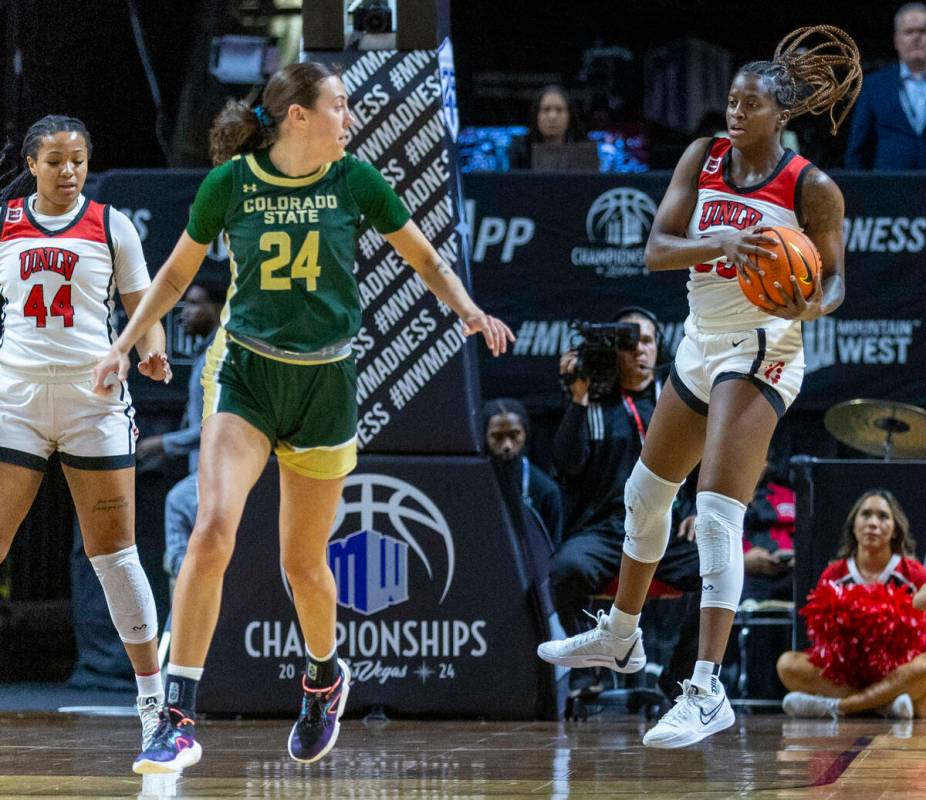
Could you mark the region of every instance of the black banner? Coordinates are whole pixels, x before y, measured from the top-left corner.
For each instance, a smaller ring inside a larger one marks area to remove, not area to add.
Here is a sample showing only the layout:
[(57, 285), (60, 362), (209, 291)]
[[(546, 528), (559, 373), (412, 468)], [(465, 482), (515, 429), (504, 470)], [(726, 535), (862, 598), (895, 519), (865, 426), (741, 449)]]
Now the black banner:
[[(509, 359), (482, 359), (482, 385), (485, 396), (513, 395), (530, 403), (531, 410), (558, 409), (562, 401), (557, 379), (557, 356), (569, 346), (569, 324), (572, 319), (607, 320), (623, 305), (642, 305), (654, 311), (665, 323), (666, 338), (672, 352), (683, 334), (682, 324), (687, 313), (684, 270), (649, 274), (643, 267), (642, 253), (652, 220), (670, 178), (666, 173), (615, 177), (590, 175), (554, 176), (524, 173), (466, 175), (468, 215), (472, 228), (475, 296), (510, 324), (519, 338)], [(835, 314), (803, 326), (808, 370), (796, 408), (819, 410), (853, 397), (886, 397), (921, 404), (926, 396), (926, 338), (922, 329), (926, 292), (923, 252), (926, 245), (926, 195), (921, 177), (844, 174), (835, 177), (845, 196), (847, 298)]]
[[(364, 313), (363, 326), (354, 343), (358, 359), (359, 443), (365, 452), (474, 453), (480, 450), (481, 431), (478, 421), (478, 374), (474, 343), (465, 342), (457, 316), (429, 292), (421, 279), (407, 267), (375, 230), (367, 229), (360, 236), (356, 271)], [(455, 148), (458, 126), (452, 46), (447, 39), (438, 51), (353, 51), (315, 54), (309, 57), (329, 62), (341, 71), (356, 122), (351, 129), (350, 152), (377, 166), (405, 203), (422, 232), (468, 287), (469, 280), (461, 198), (458, 188)]]
[[(648, 274), (642, 266), (642, 252), (652, 219), (670, 176), (664, 173), (622, 177), (617, 187), (613, 175), (469, 174), (465, 182), (476, 299), (512, 326), (519, 340), (504, 359), (480, 358), (484, 396), (512, 395), (524, 399), (533, 411), (560, 408), (556, 358), (569, 344), (569, 322), (574, 319), (606, 320), (621, 306), (634, 303), (652, 309), (663, 320), (670, 351), (679, 343), (686, 310), (684, 271)], [(795, 407), (816, 411), (853, 397), (886, 397), (919, 404), (926, 395), (926, 341), (921, 327), (926, 300), (923, 253), (926, 248), (926, 198), (920, 177), (848, 173), (835, 176), (846, 198), (846, 301), (836, 313), (804, 326), (807, 373)], [(407, 267), (385, 282), (383, 264), (393, 263), (375, 231), (363, 235), (358, 277), (367, 298), (363, 331), (357, 341), (362, 379), (359, 397), (367, 452), (472, 452), (475, 448), (475, 383), (472, 379), (472, 343), (458, 349), (452, 321)], [(163, 262), (186, 223), (188, 208), (203, 173), (196, 171), (115, 171), (99, 176), (94, 196), (127, 212), (139, 231), (152, 272)], [(176, 371), (175, 383), (166, 388), (135, 379), (132, 392), (137, 401), (184, 404), (186, 366), (191, 362), (191, 343), (179, 325), (178, 308), (166, 320)], [(464, 234), (448, 222), (435, 233), (425, 221), (436, 208), (448, 203), (446, 194), (431, 207), (412, 204), (416, 219), (448, 255)], [(359, 135), (351, 148), (360, 155), (377, 156), (392, 164), (396, 147), (405, 150), (407, 134), (381, 154)], [(221, 242), (213, 244), (203, 268), (227, 271), (227, 259)], [(409, 168), (403, 167), (403, 182), (396, 185), (408, 201), (417, 190)], [(457, 270), (466, 276), (465, 259), (457, 258)], [(369, 260), (362, 252), (378, 240)], [(434, 145), (442, 160), (447, 147)], [(446, 427), (446, 419), (467, 421)], [(407, 309), (392, 323), (399, 307)]]
[[(200, 183), (206, 173), (201, 170), (144, 170), (114, 170), (99, 175), (85, 193), (99, 202), (108, 203), (126, 214), (133, 223), (141, 240), (149, 271), (153, 277), (169, 255), (188, 221), (189, 209)], [(130, 387), (135, 406), (149, 403), (161, 409), (165, 406), (180, 410), (185, 406), (190, 368), (195, 358), (197, 345), (202, 344), (188, 334), (180, 323), (180, 313), (184, 304), (182, 300), (164, 317), (168, 354), (171, 359), (174, 376), (172, 383), (167, 386), (153, 383), (133, 371), (130, 375)], [(227, 252), (221, 237), (211, 245), (199, 274), (211, 276), (229, 282), (229, 272)], [(120, 306), (117, 328), (121, 330), (126, 322)]]
[[(349, 662), (353, 674), (349, 710), (358, 714), (378, 704), (400, 714), (476, 715), (497, 718), (527, 719), (554, 716), (553, 669), (535, 657), (536, 645), (549, 635), (543, 613), (536, 605), (536, 587), (547, 575), (535, 575), (513, 528), (488, 460), (472, 457), (365, 456), (346, 482), (327, 555), (338, 585), (337, 638), (339, 656)], [(199, 707), (206, 712), (272, 714), (296, 714), (300, 697), (298, 673), (305, 668), (302, 639), (290, 599), (291, 591), (280, 567), (277, 527), (266, 522), (277, 517), (278, 495), (277, 465), (271, 463), (251, 494), (239, 532), (235, 554), (225, 577), (222, 610), (199, 695)]]

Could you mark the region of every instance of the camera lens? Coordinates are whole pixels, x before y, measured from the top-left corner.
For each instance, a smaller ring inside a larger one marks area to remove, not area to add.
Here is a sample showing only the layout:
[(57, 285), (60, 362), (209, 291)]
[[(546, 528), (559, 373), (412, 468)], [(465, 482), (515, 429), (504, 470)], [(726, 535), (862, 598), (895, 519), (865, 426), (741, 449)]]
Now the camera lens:
[(388, 30), (389, 24), (389, 10), (373, 9), (367, 11), (364, 17), (364, 31), (371, 33), (381, 33)]

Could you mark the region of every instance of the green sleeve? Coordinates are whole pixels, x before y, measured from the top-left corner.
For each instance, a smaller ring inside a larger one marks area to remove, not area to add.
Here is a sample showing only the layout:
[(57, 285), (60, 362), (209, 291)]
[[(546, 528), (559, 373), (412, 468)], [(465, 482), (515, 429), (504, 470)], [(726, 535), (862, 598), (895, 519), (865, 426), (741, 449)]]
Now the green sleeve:
[(210, 171), (200, 186), (192, 205), (186, 231), (193, 240), (201, 244), (211, 243), (224, 228), (226, 211), (232, 194), (233, 184), (232, 162), (228, 161)]
[(350, 191), (360, 210), (377, 231), (383, 234), (393, 233), (403, 227), (411, 217), (403, 202), (396, 194), (383, 177), (372, 165), (353, 158), (347, 173), (347, 181)]

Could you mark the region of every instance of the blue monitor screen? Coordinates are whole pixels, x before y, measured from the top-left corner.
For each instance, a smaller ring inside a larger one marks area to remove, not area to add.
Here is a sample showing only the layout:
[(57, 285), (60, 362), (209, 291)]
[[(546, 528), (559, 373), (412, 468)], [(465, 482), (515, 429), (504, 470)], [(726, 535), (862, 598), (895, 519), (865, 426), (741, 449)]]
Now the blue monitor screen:
[(529, 129), (525, 126), (505, 126), (487, 127), (464, 127), (459, 134), (457, 145), (461, 172), (504, 172), (509, 170), (508, 149), (514, 139), (526, 135)]
[[(515, 138), (526, 136), (528, 132), (527, 126), (472, 126), (461, 129), (458, 139), (458, 153), (461, 172), (505, 172), (510, 169), (508, 149)], [(625, 126), (621, 129), (591, 131), (586, 138), (598, 144), (599, 170), (604, 173), (648, 172), (648, 140), (641, 126)]]

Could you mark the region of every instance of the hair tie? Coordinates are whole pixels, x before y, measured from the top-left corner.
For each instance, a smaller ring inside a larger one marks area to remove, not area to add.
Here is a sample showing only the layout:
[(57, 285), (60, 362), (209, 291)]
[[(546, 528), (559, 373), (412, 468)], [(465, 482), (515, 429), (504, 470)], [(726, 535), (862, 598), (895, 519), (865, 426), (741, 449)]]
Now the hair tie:
[(253, 112), (257, 118), (260, 126), (268, 129), (274, 127), (274, 120), (262, 105), (258, 105), (253, 110)]

